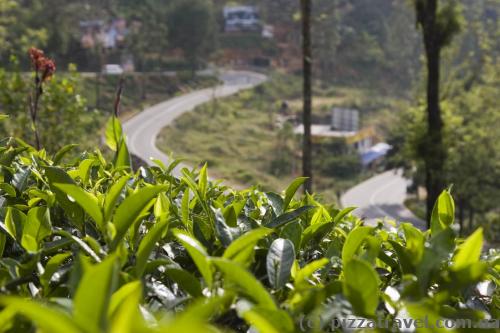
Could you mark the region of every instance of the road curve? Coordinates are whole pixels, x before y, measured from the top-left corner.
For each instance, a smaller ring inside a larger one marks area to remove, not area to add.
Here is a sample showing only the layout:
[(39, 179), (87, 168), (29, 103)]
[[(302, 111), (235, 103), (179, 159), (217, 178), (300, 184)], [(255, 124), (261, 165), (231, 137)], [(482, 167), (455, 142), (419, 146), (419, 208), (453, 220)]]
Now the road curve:
[[(157, 137), (163, 128), (173, 123), (174, 120), (183, 114), (192, 110), (196, 107), (213, 99), (232, 95), (242, 90), (251, 88), (260, 84), (266, 81), (267, 77), (261, 74), (245, 71), (224, 71), (218, 76), (224, 84), (214, 87), (196, 91), (180, 96), (171, 99), (148, 108), (125, 122), (123, 127), (127, 140), (127, 144), (130, 152), (151, 165), (155, 164), (150, 159), (157, 159), (168, 165), (171, 159), (156, 146)], [(174, 170), (174, 174), (178, 176), (181, 169), (186, 166), (181, 164)]]
[[(219, 77), (224, 83), (216, 87), (196, 91), (180, 96), (171, 99), (148, 108), (125, 122), (123, 126), (127, 139), (127, 144), (130, 152), (149, 164), (153, 165), (152, 159), (157, 159), (168, 165), (171, 159), (156, 146), (157, 137), (163, 128), (173, 123), (176, 118), (200, 105), (210, 101), (211, 99), (229, 96), (245, 89), (249, 89), (266, 81), (268, 77), (258, 73), (243, 71), (223, 71)], [(401, 222), (410, 222), (421, 229), (425, 228), (425, 222), (414, 216), (403, 204), (406, 194), (407, 181), (402, 176), (400, 171), (392, 170), (371, 178), (347, 191), (341, 198), (341, 204), (345, 207), (353, 206), (360, 207), (353, 212), (358, 216), (364, 218), (370, 223), (375, 223), (376, 220), (387, 218)], [(181, 169), (187, 166), (180, 164), (173, 172), (179, 177)]]
[(426, 229), (426, 223), (418, 218), (409, 210), (405, 207), (404, 202), (406, 195), (407, 181), (402, 175), (401, 170), (391, 170), (373, 177), (357, 185), (346, 192), (341, 198), (341, 203), (343, 207), (358, 207), (353, 213), (359, 217), (364, 218), (367, 222), (372, 224), (379, 220), (389, 219), (399, 222), (410, 222), (420, 229)]

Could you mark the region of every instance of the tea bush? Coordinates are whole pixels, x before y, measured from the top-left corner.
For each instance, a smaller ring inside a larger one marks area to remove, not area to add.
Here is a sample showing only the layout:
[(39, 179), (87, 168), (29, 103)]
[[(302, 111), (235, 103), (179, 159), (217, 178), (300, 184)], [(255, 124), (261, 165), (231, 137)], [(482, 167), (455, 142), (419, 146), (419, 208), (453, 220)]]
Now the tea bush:
[(347, 318), (382, 319), (395, 326), (402, 318), (440, 318), (480, 320), (500, 317), (500, 294), (497, 286), (500, 280), (500, 253), (494, 250), (483, 252), (483, 236), (481, 228), (465, 240), (457, 238), (453, 230), (454, 204), (449, 191), (443, 192), (434, 210), (431, 230), (424, 232), (407, 223), (387, 227), (381, 223), (371, 227), (351, 214), (353, 208), (339, 209), (321, 204), (309, 193), (295, 200), (304, 178), (297, 179), (282, 193), (263, 192), (254, 188), (238, 191), (208, 178), (206, 165), (198, 170), (183, 169), (180, 179), (172, 174), (178, 160), (167, 166), (158, 161), (155, 166), (132, 171), (119, 120), (113, 117), (109, 122), (106, 135), (109, 147), (116, 151), (113, 163), (106, 161), (98, 150), (69, 161), (64, 156), (73, 146), (65, 147), (52, 156), (13, 138), (4, 140), (0, 149), (0, 289), (0, 331), (13, 332), (229, 332), (318, 332), (331, 330), (331, 323)]

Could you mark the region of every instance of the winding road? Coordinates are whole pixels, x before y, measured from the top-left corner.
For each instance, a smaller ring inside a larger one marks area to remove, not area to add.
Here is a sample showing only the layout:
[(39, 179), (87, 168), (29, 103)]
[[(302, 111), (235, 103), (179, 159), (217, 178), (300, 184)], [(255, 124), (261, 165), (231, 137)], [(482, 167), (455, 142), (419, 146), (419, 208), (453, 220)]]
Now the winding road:
[(400, 222), (410, 222), (417, 227), (421, 229), (426, 229), (426, 224), (405, 207), (404, 203), (408, 182), (402, 175), (402, 170), (390, 170), (375, 176), (363, 182), (348, 190), (341, 198), (341, 203), (343, 207), (358, 207), (353, 213), (359, 217), (364, 218), (369, 223), (374, 224), (377, 220), (384, 219), (394, 220)]
[[(127, 138), (127, 143), (130, 153), (138, 157), (149, 164), (154, 165), (153, 158), (161, 161), (167, 165), (171, 162), (169, 156), (160, 150), (156, 145), (157, 138), (161, 130), (165, 127), (173, 123), (174, 120), (183, 114), (192, 110), (196, 107), (213, 99), (229, 96), (245, 89), (249, 89), (266, 81), (267, 77), (261, 74), (245, 71), (224, 71), (220, 73), (219, 77), (223, 84), (215, 87), (196, 91), (180, 96), (171, 99), (148, 108), (125, 122), (123, 128)], [(179, 176), (181, 169), (187, 166), (180, 164), (173, 171), (174, 175)]]
[[(216, 87), (200, 90), (176, 97), (148, 108), (125, 122), (123, 126), (127, 137), (127, 142), (130, 152), (149, 164), (154, 165), (153, 159), (158, 159), (167, 165), (171, 162), (169, 157), (156, 146), (157, 137), (163, 128), (173, 123), (176, 118), (202, 104), (208, 102), (212, 99), (230, 96), (242, 90), (254, 87), (266, 81), (268, 77), (264, 75), (246, 71), (223, 71), (220, 75), (220, 79), (224, 83)], [(410, 222), (420, 228), (425, 228), (425, 223), (413, 215), (403, 204), (406, 194), (407, 181), (403, 178), (399, 170), (386, 172), (369, 179), (346, 192), (341, 199), (342, 207), (354, 206), (359, 207), (353, 213), (358, 216), (364, 218), (370, 223), (374, 223), (378, 220), (386, 218), (397, 221)], [(187, 166), (180, 163), (174, 170), (174, 175), (179, 176), (182, 168)]]

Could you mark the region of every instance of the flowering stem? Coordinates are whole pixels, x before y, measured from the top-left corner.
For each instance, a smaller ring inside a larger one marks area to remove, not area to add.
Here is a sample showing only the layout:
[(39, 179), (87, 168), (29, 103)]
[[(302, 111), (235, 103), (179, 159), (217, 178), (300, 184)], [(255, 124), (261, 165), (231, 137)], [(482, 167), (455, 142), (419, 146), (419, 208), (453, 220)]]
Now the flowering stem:
[(30, 111), (32, 126), (35, 136), (35, 141), (37, 150), (41, 150), (41, 145), (37, 125), (37, 119), (39, 99), (43, 92), (42, 87), (42, 83), (37, 73), (35, 76), (35, 83), (34, 92), (30, 96)]
[(52, 59), (45, 57), (43, 51), (32, 47), (28, 52), (31, 60), (35, 75), (34, 80), (34, 91), (30, 94), (29, 101), (29, 108), (32, 125), (35, 135), (36, 146), (37, 150), (41, 149), (40, 139), (37, 127), (37, 118), (39, 101), (40, 97), (43, 93), (43, 83), (51, 78), (55, 72), (56, 68), (54, 61)]
[(114, 105), (114, 116), (113, 123), (113, 132), (117, 146), (117, 152), (123, 138), (123, 133), (119, 138), (117, 137), (116, 124), (116, 120), (117, 119), (118, 119), (120, 108), (121, 101), (121, 97), (123, 89), (124, 80), (123, 76), (122, 76), (119, 81), (118, 86), (116, 93)]

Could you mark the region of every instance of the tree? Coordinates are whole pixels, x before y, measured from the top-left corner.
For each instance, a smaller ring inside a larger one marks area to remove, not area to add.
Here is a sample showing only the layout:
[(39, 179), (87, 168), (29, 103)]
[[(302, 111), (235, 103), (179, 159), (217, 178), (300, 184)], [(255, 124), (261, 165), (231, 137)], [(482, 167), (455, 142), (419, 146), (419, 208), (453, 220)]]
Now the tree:
[(9, 65), (10, 60), (10, 56), (14, 55), (20, 58), (24, 57), (27, 49), (33, 45), (42, 46), (46, 43), (48, 35), (45, 28), (34, 27), (32, 24), (32, 19), (35, 15), (28, 9), (23, 7), (18, 1), (10, 0), (0, 0), (0, 61), (5, 65)]
[(422, 29), (423, 39), (425, 50), (427, 74), (427, 136), (423, 151), (425, 163), (427, 197), (426, 204), (428, 225), (430, 226), (430, 219), (434, 203), (446, 184), (444, 166), (446, 159), (446, 150), (443, 144), (443, 123), (440, 105), (440, 64), (441, 52), (444, 47), (450, 44), (454, 35), (459, 31), (460, 27), (456, 1), (451, 0), (445, 1), (440, 5), (439, 0), (414, 0), (416, 13), (417, 25)]
[[(498, 240), (500, 236), (498, 232), (498, 199), (500, 192), (500, 134), (497, 129), (500, 125), (500, 108), (497, 102), (500, 72), (500, 68), (497, 64), (497, 51), (500, 44), (498, 37), (500, 30), (492, 20), (487, 19), (481, 20), (485, 7), (476, 6), (473, 21), (469, 26), (468, 34), (463, 37), (463, 44), (472, 41), (478, 46), (469, 54), (470, 58), (459, 67), (459, 74), (463, 74), (454, 83), (449, 92), (449, 101), (454, 109), (454, 130), (449, 130), (447, 134), (450, 138), (450, 156), (447, 167), (451, 182), (454, 186), (454, 194), (458, 199), (458, 208), (461, 231), (470, 231), (478, 224), (484, 225), (490, 238)], [(468, 226), (464, 225), (467, 217), (469, 221)]]
[(302, 39), (303, 73), (303, 124), (304, 128), (303, 145), (302, 160), (303, 176), (308, 178), (304, 184), (304, 190), (312, 194), (312, 145), (311, 128), (312, 106), (312, 56), (311, 33), (311, 13), (312, 7), (311, 0), (301, 0)]
[(195, 70), (202, 58), (206, 58), (215, 48), (215, 32), (216, 23), (212, 3), (202, 0), (179, 0), (174, 3), (168, 15), (168, 28), (171, 46), (181, 48), (186, 58), (190, 64), (193, 70)]
[(167, 21), (164, 19), (167, 14), (167, 7), (162, 0), (145, 0), (139, 2), (133, 1), (125, 7), (126, 17), (129, 18), (131, 27), (129, 33), (126, 38), (127, 49), (132, 53), (137, 70), (141, 71), (150, 70), (150, 68), (146, 68), (146, 62), (149, 60), (156, 63), (156, 68), (161, 67), (161, 61), (166, 52), (168, 44), (168, 34)]
[[(88, 110), (86, 99), (79, 94), (82, 88), (80, 78), (74, 66), (70, 66), (69, 73), (59, 76), (55, 76), (49, 81), (45, 82), (43, 93), (40, 97), (40, 104), (38, 110), (37, 125), (40, 136), (41, 146), (52, 154), (65, 145), (80, 141), (84, 136), (92, 139), (92, 142), (79, 142), (82, 149), (90, 148), (99, 142), (99, 136), (85, 136), (86, 133), (91, 133), (99, 131), (99, 115), (96, 110)], [(31, 144), (36, 144), (32, 133), (29, 129), (31, 125), (28, 111), (27, 98), (32, 84), (33, 76), (23, 75), (16, 60), (9, 66), (15, 70), (10, 72), (0, 69), (0, 108), (1, 112), (8, 115), (12, 120), (7, 127), (0, 131), (1, 135), (6, 135), (18, 137)]]

